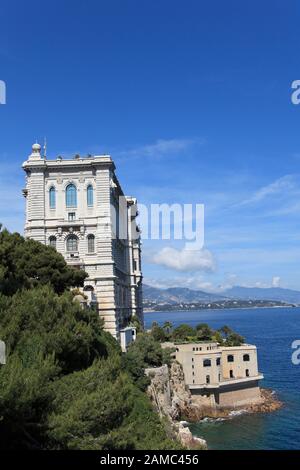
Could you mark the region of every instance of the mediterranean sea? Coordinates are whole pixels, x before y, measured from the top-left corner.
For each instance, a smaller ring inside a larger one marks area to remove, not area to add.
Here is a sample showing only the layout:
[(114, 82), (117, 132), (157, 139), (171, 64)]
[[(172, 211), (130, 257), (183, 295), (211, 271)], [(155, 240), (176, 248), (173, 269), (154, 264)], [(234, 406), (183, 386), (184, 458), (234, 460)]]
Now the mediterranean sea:
[(265, 378), (261, 382), (262, 387), (274, 390), (280, 400), (284, 402), (283, 408), (275, 412), (267, 414), (242, 414), (226, 420), (208, 420), (190, 425), (190, 429), (194, 435), (205, 438), (210, 449), (275, 449), (279, 450), (294, 449), (300, 449), (300, 365), (294, 365), (291, 359), (293, 351), (291, 345), (293, 341), (300, 338), (300, 308), (267, 308), (188, 311), (157, 312), (145, 313), (145, 324), (148, 329), (154, 320), (161, 325), (166, 321), (172, 322), (175, 327), (182, 323), (193, 325), (204, 322), (216, 329), (226, 324), (246, 338), (246, 342), (256, 344), (258, 351), (259, 370), (263, 373)]

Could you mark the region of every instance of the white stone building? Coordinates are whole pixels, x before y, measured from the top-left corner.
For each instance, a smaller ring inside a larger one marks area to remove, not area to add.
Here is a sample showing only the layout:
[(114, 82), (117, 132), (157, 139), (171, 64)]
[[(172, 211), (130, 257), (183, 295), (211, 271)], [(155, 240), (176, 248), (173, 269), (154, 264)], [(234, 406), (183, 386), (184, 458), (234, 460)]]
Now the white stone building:
[(90, 301), (96, 302), (99, 314), (104, 320), (105, 329), (118, 338), (121, 329), (127, 326), (131, 319), (136, 315), (143, 325), (142, 296), (141, 246), (139, 230), (136, 222), (137, 210), (136, 198), (125, 197), (115, 174), (115, 166), (110, 156), (90, 156), (83, 158), (77, 155), (72, 159), (63, 159), (59, 157), (55, 160), (47, 160), (41, 153), (41, 145), (34, 144), (30, 155), (23, 165), (26, 175), (26, 187), (23, 191), (26, 199), (26, 211), (25, 236), (55, 247), (64, 257), (69, 265), (84, 269), (89, 275), (85, 282), (84, 290)]
[[(216, 342), (202, 342), (190, 342), (172, 344), (176, 351), (175, 355), (176, 359), (182, 366), (185, 378), (185, 382), (192, 394), (205, 396), (210, 399), (213, 406), (226, 407), (237, 407), (261, 402), (261, 398), (259, 382), (264, 376), (258, 371), (257, 352), (256, 346), (247, 344), (234, 347), (229, 347), (221, 346)], [(165, 343), (165, 347), (170, 347), (171, 343)]]

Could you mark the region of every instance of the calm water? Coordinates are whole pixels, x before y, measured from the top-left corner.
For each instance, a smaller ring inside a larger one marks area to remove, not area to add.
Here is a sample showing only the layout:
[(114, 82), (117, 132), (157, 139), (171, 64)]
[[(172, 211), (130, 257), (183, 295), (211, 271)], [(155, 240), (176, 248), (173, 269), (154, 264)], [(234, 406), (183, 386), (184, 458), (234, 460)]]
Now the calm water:
[(267, 387), (276, 391), (279, 397), (285, 404), (284, 408), (276, 412), (268, 414), (242, 415), (229, 420), (197, 423), (191, 426), (193, 434), (203, 437), (207, 440), (210, 449), (300, 449), (300, 366), (293, 365), (291, 361), (291, 343), (296, 339), (300, 339), (300, 308), (275, 308), (271, 309), (239, 309), (210, 311), (176, 312), (165, 312), (145, 313), (145, 319), (146, 327), (150, 327), (154, 320), (161, 324), (169, 320), (176, 326), (183, 322), (194, 326), (198, 323), (205, 322), (215, 329), (219, 328), (225, 324), (245, 336), (247, 342), (256, 344), (258, 349), (259, 370), (264, 374), (265, 378), (261, 383), (263, 387)]

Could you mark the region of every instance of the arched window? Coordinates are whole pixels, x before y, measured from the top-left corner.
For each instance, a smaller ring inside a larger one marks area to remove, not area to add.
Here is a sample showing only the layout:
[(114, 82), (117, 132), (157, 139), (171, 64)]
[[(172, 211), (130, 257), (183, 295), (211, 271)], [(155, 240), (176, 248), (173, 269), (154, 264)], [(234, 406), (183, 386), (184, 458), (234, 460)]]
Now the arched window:
[(87, 190), (87, 205), (90, 207), (94, 206), (93, 205), (93, 187), (92, 185), (88, 185)]
[(227, 362), (234, 362), (234, 356), (232, 355), (228, 355), (227, 358)]
[(249, 371), (249, 369), (246, 369), (245, 373), (247, 378), (248, 377), (250, 376)]
[(220, 357), (216, 359), (216, 364), (218, 367), (221, 363), (221, 358)]
[(230, 373), (230, 378), (234, 378), (233, 370), (231, 368)]
[(56, 205), (56, 192), (54, 187), (52, 186), (49, 191), (49, 203), (50, 209), (55, 209)]
[(68, 236), (66, 245), (67, 247), (67, 251), (70, 252), (74, 252), (78, 251), (78, 240), (77, 236), (73, 235), (69, 235), (71, 236)]
[(74, 184), (69, 184), (66, 188), (66, 206), (69, 207), (76, 207), (77, 205), (77, 192), (76, 188)]
[(87, 240), (88, 238), (88, 253), (94, 253), (95, 249), (95, 239), (94, 235), (90, 234), (92, 235), (88, 235)]
[(94, 287), (91, 285), (85, 285), (83, 291), (84, 289), (84, 293), (88, 300), (88, 302), (89, 304), (94, 302), (95, 300)]
[(210, 384), (210, 377), (208, 374), (206, 377), (206, 384)]
[(54, 236), (50, 236), (49, 239), (49, 245), (54, 248), (56, 248), (56, 237)]
[(85, 285), (83, 290), (86, 292), (90, 292), (88, 291), (92, 292), (94, 291), (94, 287), (90, 285), (86, 285), (86, 287)]
[(209, 359), (205, 359), (203, 362), (203, 366), (206, 367), (210, 367), (211, 365), (211, 360)]
[(249, 354), (244, 354), (243, 357), (243, 361), (246, 362), (250, 361), (250, 357)]

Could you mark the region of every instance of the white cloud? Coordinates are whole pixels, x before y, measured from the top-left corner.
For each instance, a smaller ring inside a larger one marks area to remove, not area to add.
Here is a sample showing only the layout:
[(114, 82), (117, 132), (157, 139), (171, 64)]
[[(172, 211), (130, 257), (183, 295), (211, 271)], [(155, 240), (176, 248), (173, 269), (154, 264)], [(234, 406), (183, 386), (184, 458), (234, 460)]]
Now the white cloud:
[(183, 250), (178, 250), (171, 247), (165, 247), (153, 256), (152, 261), (154, 263), (160, 265), (179, 271), (189, 272), (196, 271), (204, 271), (211, 272), (215, 270), (215, 262), (213, 257), (210, 251), (206, 250), (198, 250), (200, 251), (181, 249)]
[(154, 143), (141, 146), (131, 149), (117, 153), (119, 156), (134, 157), (149, 157), (153, 158), (176, 154), (187, 151), (190, 148), (195, 145), (202, 145), (204, 142), (204, 140), (200, 138), (193, 138), (189, 139), (159, 139)]
[(290, 191), (290, 190), (295, 188), (295, 175), (286, 175), (261, 188), (253, 194), (250, 198), (243, 201), (237, 205), (244, 205), (251, 204), (259, 202), (272, 195), (279, 194)]
[(281, 279), (278, 275), (272, 278), (272, 282), (259, 280), (248, 281), (242, 280), (235, 274), (227, 274), (224, 279), (220, 284), (216, 284), (205, 279), (204, 275), (198, 274), (192, 274), (188, 276), (187, 275), (175, 276), (171, 278), (145, 278), (144, 283), (150, 286), (164, 289), (172, 287), (186, 287), (195, 290), (201, 290), (210, 293), (221, 294), (219, 295), (226, 294), (227, 290), (235, 286), (239, 286), (249, 288), (261, 288), (280, 287)]
[(272, 279), (272, 287), (280, 287), (280, 283), (281, 279), (279, 276), (274, 276)]
[(193, 290), (203, 290), (209, 292), (216, 292), (217, 289), (211, 282), (207, 281), (200, 276), (194, 276), (174, 277), (170, 279), (166, 278), (161, 278), (155, 279), (146, 277), (144, 280), (144, 284), (154, 287), (164, 289), (172, 287), (184, 287), (189, 288)]

